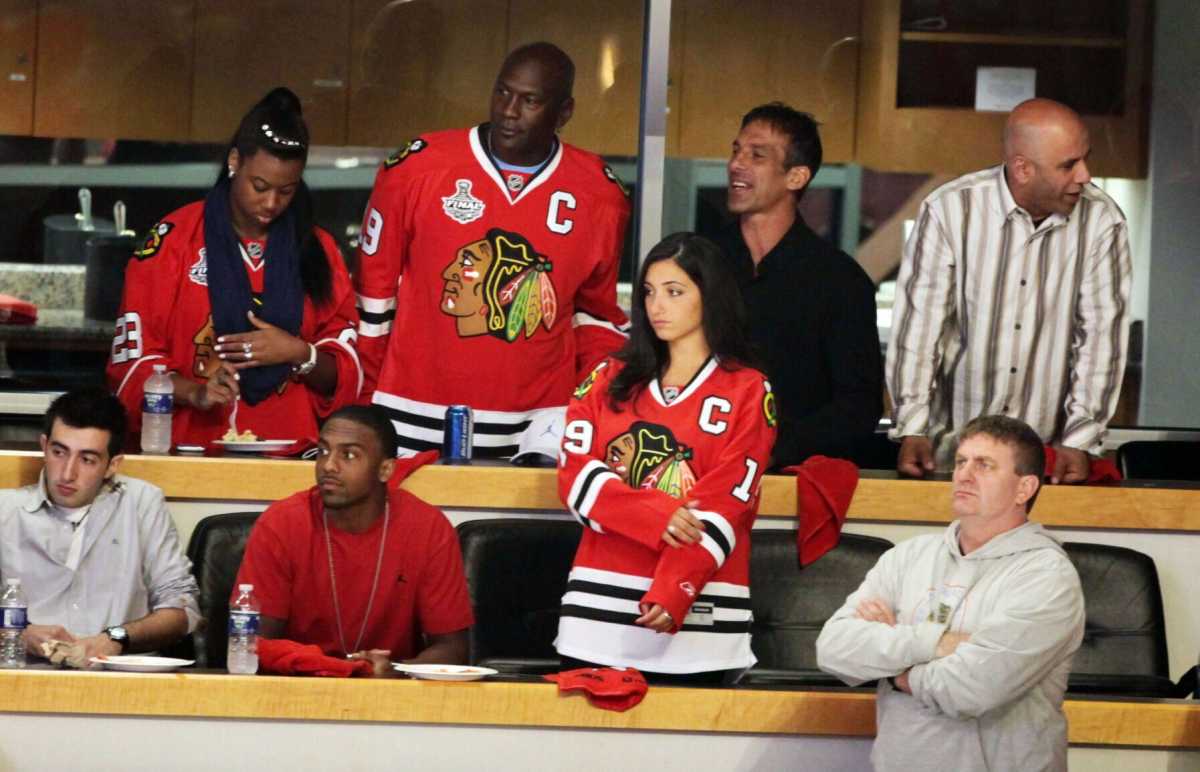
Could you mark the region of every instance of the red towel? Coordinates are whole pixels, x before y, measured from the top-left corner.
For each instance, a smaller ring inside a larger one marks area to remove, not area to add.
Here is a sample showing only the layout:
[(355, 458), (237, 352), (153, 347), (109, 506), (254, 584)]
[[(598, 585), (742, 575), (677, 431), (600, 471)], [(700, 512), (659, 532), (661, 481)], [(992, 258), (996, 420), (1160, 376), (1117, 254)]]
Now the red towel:
[[(1122, 476), (1113, 461), (1109, 459), (1090, 456), (1089, 473), (1085, 483), (1118, 482), (1122, 480)], [(1044, 474), (1045, 478), (1051, 478), (1056, 461), (1056, 451), (1051, 445), (1044, 445), (1046, 463)]]
[(38, 307), (34, 304), (6, 294), (0, 294), (0, 324), (23, 325), (31, 325), (36, 323), (38, 314)]
[(422, 466), (436, 461), (441, 454), (435, 450), (428, 450), (408, 458), (396, 458), (395, 470), (387, 483), (389, 490), (396, 490), (405, 479)]
[(349, 660), (325, 655), (316, 645), (304, 645), (294, 641), (283, 639), (266, 639), (260, 638), (258, 642), (258, 652), (260, 672), (284, 675), (309, 675), (323, 677), (348, 677), (356, 675), (370, 676), (373, 672), (373, 665), (367, 660)]
[(846, 515), (859, 479), (858, 467), (850, 461), (817, 455), (809, 458), (800, 465), (783, 468), (783, 472), (795, 472), (797, 482), (797, 514), (800, 521), (797, 533), (798, 556), (801, 567), (810, 565), (831, 549), (837, 546)]
[(592, 705), (599, 708), (621, 712), (629, 709), (640, 703), (648, 690), (647, 682), (640, 672), (632, 668), (594, 668), (588, 667), (543, 676), (546, 680), (558, 683), (560, 694), (576, 690), (583, 691)]

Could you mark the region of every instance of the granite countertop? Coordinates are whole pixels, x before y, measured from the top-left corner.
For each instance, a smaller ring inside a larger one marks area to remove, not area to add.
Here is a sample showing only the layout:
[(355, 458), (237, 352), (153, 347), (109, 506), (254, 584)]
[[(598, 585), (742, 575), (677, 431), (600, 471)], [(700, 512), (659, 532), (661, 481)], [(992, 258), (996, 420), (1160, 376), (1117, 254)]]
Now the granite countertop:
[(85, 319), (83, 311), (84, 301), (85, 269), (83, 265), (49, 265), (18, 263), (0, 263), (0, 285), (5, 293), (38, 305), (38, 319), (35, 325), (0, 325), (0, 341), (26, 348), (58, 342), (84, 344), (87, 348), (102, 347), (97, 344), (111, 342), (115, 322)]

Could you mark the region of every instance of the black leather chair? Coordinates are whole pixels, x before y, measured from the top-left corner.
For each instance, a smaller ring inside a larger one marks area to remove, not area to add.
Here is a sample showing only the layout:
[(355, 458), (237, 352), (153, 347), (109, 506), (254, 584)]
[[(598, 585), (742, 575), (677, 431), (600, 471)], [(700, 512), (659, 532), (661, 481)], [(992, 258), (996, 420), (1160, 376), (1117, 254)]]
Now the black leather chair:
[(1117, 451), (1117, 464), (1122, 476), (1128, 479), (1143, 479), (1200, 481), (1200, 465), (1195, 462), (1200, 456), (1200, 441), (1132, 441), (1122, 444)]
[(1086, 605), (1085, 635), (1082, 644), (1075, 656), (1068, 684), (1069, 693), (1111, 694), (1134, 697), (1168, 697), (1174, 692), (1174, 686), (1170, 678), (1164, 615), (1159, 581), (1153, 559), (1147, 555), (1124, 547), (1068, 542), (1063, 546), (1079, 574)]
[(494, 519), (469, 521), (459, 524), (458, 530), (468, 588), (477, 621), (469, 633), (469, 662), (508, 672), (541, 673), (558, 672), (559, 660), (552, 644), (556, 634), (561, 601), (568, 575), (581, 535), (581, 527), (575, 521), (555, 520)]
[(193, 635), (194, 655), (197, 668), (224, 668), (226, 664), (228, 605), (250, 531), (261, 512), (236, 512), (205, 517), (196, 526), (190, 538), (187, 551), (199, 588), (199, 608), (206, 621)]
[(841, 681), (820, 671), (816, 664), (815, 642), (823, 625), (861, 583), (869, 570), (893, 544), (885, 539), (844, 533), (838, 546), (804, 569), (798, 566), (795, 530), (757, 529), (752, 534), (751, 569), (751, 599), (754, 616), (752, 628), (752, 648), (759, 662), (741, 680), (741, 685), (843, 686)]

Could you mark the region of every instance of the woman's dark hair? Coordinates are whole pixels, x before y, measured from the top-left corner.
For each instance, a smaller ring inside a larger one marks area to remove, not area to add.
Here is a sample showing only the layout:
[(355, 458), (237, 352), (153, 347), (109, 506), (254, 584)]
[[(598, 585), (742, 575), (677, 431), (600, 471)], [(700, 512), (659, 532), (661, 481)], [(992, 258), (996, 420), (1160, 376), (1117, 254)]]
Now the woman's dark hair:
[[(309, 145), (309, 132), (303, 117), (301, 102), (291, 90), (285, 87), (276, 87), (246, 113), (230, 142), (229, 149), (236, 149), (242, 160), (264, 151), (282, 160), (299, 160), (306, 165)], [(332, 275), (326, 256), (313, 230), (314, 220), (311, 192), (302, 178), (290, 205), (294, 217), (295, 241), (300, 252), (300, 268), (302, 284), (305, 294), (317, 304), (328, 302), (332, 293)], [(218, 177), (218, 185), (225, 179), (224, 167)]]
[(633, 289), (631, 315), (632, 329), (627, 343), (615, 356), (625, 366), (609, 385), (608, 392), (614, 410), (632, 398), (636, 391), (664, 373), (670, 362), (668, 345), (657, 337), (646, 314), (645, 303), (645, 283), (648, 270), (654, 263), (672, 259), (700, 289), (702, 304), (702, 328), (709, 347), (724, 369), (754, 365), (755, 360), (745, 329), (745, 310), (741, 293), (728, 261), (717, 245), (703, 237), (691, 232), (680, 232), (665, 237), (646, 256)]

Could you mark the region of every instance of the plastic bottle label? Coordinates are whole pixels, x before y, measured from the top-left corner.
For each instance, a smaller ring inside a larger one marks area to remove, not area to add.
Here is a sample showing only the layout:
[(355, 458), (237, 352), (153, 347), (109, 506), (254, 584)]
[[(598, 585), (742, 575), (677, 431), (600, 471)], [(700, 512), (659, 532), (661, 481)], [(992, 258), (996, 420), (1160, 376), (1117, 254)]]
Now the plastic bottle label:
[(229, 637), (241, 635), (257, 635), (259, 628), (259, 613), (235, 612), (231, 612), (229, 618)]
[(143, 413), (162, 414), (171, 414), (173, 410), (173, 394), (151, 393), (144, 393), (142, 407)]
[(22, 630), (27, 626), (27, 616), (25, 608), (15, 607), (7, 607), (2, 609), (2, 615), (0, 627), (7, 630), (13, 629)]

